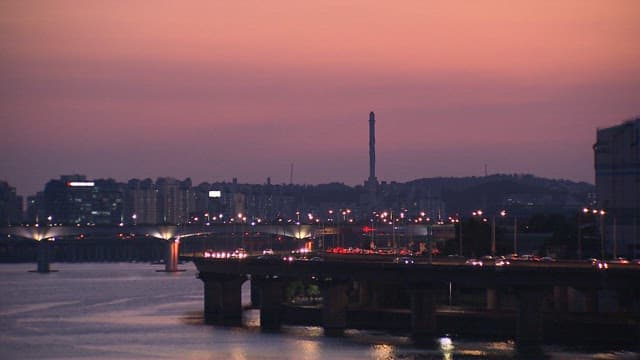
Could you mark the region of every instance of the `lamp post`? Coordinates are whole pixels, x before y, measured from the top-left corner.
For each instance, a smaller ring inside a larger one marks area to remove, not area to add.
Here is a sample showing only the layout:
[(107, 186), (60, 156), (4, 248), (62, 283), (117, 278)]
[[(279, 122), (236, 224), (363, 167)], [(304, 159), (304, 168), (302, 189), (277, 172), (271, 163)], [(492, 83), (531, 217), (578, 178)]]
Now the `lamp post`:
[(454, 224), (458, 224), (459, 229), (459, 244), (458, 255), (461, 256), (462, 256), (463, 249), (462, 232), (462, 227), (463, 221), (462, 223), (462, 219), (459, 215), (454, 219), (452, 221)]
[(612, 238), (613, 241), (612, 254), (613, 259), (617, 259), (617, 221), (615, 215), (613, 218)]
[[(600, 216), (599, 220), (600, 236), (600, 247), (601, 259), (604, 260), (605, 254), (605, 239), (604, 218), (607, 212), (603, 209), (600, 209), (584, 207), (581, 211), (585, 214), (591, 213), (591, 214)], [(579, 252), (579, 256), (581, 259), (582, 246), (581, 242), (581, 238), (580, 221), (578, 221)], [(615, 244), (614, 246), (614, 255), (615, 253)]]
[(299, 248), (300, 248), (300, 244), (299, 243), (301, 239), (300, 230), (300, 211), (296, 211), (296, 215), (297, 219), (296, 221), (297, 229), (297, 236), (298, 244), (295, 245)]
[(371, 223), (371, 232), (370, 249), (373, 250), (376, 248), (375, 241), (375, 234), (376, 220), (376, 216), (378, 216), (377, 212), (373, 211), (372, 213), (372, 217), (370, 221)]
[[(491, 242), (490, 246), (491, 256), (495, 256), (496, 252), (496, 214), (491, 215)], [(475, 216), (482, 216), (484, 212), (480, 209), (475, 211), (472, 214)], [(506, 210), (501, 210), (498, 214), (499, 216), (504, 217), (508, 214)], [(515, 243), (516, 239), (515, 241), (514, 239), (514, 245)], [(515, 240), (515, 235), (514, 238)]]
[(517, 247), (517, 229), (518, 231), (517, 217), (514, 216), (514, 223), (513, 236), (513, 240), (514, 254), (516, 255), (518, 254)]
[(577, 251), (579, 260), (582, 260), (583, 247), (582, 244), (582, 225), (581, 218), (582, 220), (582, 215), (583, 214), (587, 214), (591, 211), (589, 208), (585, 207), (582, 209), (582, 214), (579, 212), (577, 222), (578, 228), (577, 232), (578, 242), (578, 247)]
[(395, 221), (393, 215), (393, 210), (391, 210), (390, 213), (390, 217), (392, 228), (392, 245), (394, 249), (394, 252), (397, 252), (397, 246), (395, 232)]
[[(334, 222), (334, 210), (330, 209), (329, 211), (328, 209), (328, 216), (327, 220), (330, 224), (331, 222), (331, 226), (333, 229), (335, 225)], [(335, 237), (332, 238), (332, 242), (331, 247), (334, 248), (336, 247), (336, 242), (338, 238), (339, 234), (339, 230), (336, 226), (335, 231)]]
[(604, 217), (606, 213), (605, 210), (600, 209), (602, 210), (594, 210), (594, 213), (596, 213), (600, 215), (600, 219), (601, 245), (601, 259), (604, 260), (605, 256), (605, 240), (604, 221)]

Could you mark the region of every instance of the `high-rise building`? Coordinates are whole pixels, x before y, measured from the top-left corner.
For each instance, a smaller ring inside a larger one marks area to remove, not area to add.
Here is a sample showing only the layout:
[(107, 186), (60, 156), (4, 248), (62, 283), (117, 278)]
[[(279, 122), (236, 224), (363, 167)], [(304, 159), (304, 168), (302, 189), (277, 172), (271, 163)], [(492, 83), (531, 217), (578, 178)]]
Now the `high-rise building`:
[(128, 224), (154, 224), (158, 223), (158, 190), (151, 179), (140, 180), (133, 179), (128, 181), (126, 192), (126, 209), (124, 222)]
[(123, 192), (120, 184), (111, 179), (104, 180), (88, 181), (84, 175), (66, 175), (57, 180), (52, 180), (47, 183), (43, 194), (43, 204), (44, 211), (41, 217), (36, 211), (37, 220), (41, 223), (86, 224), (94, 225), (99, 224), (111, 224), (118, 223), (123, 215)]
[(28, 196), (27, 199), (27, 206), (26, 213), (25, 222), (30, 223), (39, 223), (41, 218), (42, 219), (46, 218), (44, 206), (44, 192), (40, 190), (36, 195)]
[(194, 208), (195, 199), (191, 190), (192, 185), (190, 179), (181, 181), (171, 178), (159, 178), (156, 182), (158, 190), (158, 206), (161, 223), (174, 224), (183, 224), (188, 222), (190, 213)]
[(0, 180), (0, 226), (2, 226), (20, 223), (22, 219), (22, 197), (16, 195), (16, 189), (8, 184), (9, 183)]
[(604, 225), (605, 245), (607, 252), (613, 255), (635, 257), (640, 253), (640, 245), (638, 228), (640, 220), (640, 118), (624, 122), (620, 125), (597, 130), (597, 141), (594, 145), (596, 188), (598, 206), (605, 210), (601, 223)]

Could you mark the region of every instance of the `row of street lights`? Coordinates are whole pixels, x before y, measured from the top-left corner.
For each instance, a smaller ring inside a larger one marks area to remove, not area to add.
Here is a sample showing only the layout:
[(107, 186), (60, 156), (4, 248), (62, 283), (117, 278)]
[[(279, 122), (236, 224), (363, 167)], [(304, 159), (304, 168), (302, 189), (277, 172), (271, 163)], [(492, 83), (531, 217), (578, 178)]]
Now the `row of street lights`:
[[(601, 259), (605, 259), (605, 242), (604, 219), (607, 212), (603, 209), (591, 208), (585, 207), (581, 210), (583, 214), (591, 214), (599, 217), (600, 237), (600, 251)], [(496, 216), (505, 217), (507, 216), (507, 212), (505, 209), (491, 215), (491, 255), (495, 257), (496, 247)], [(582, 260), (582, 251), (581, 216), (578, 216), (578, 258)], [(514, 217), (513, 234), (513, 253), (517, 255), (517, 217)], [(462, 226), (461, 219), (457, 218), (455, 222), (460, 222), (459, 247), (460, 255), (462, 255)], [(485, 213), (480, 209), (472, 212), (472, 216), (481, 216)], [(614, 259), (617, 255), (616, 243), (614, 238), (613, 252)], [(483, 221), (487, 221), (487, 219), (483, 217)]]
[[(491, 256), (495, 256), (496, 252), (496, 216), (504, 217), (508, 214), (506, 210), (500, 210), (499, 212), (492, 214), (491, 219)], [(517, 255), (517, 217), (514, 216), (513, 242), (513, 253)], [(472, 212), (472, 216), (483, 216), (484, 212), (480, 209)], [(460, 255), (462, 255), (462, 223), (460, 226)], [(487, 219), (483, 217), (483, 221), (487, 221)]]
[[(583, 215), (590, 214), (594, 215), (599, 216), (600, 224), (600, 241), (601, 259), (604, 259), (605, 255), (605, 251), (604, 224), (604, 218), (607, 212), (603, 209), (600, 209), (584, 207), (582, 210)], [(581, 221), (581, 217), (579, 214), (577, 223), (578, 231), (578, 258), (582, 260), (582, 244)], [(614, 248), (613, 252), (614, 254), (614, 258), (617, 256), (615, 242), (614, 243)]]

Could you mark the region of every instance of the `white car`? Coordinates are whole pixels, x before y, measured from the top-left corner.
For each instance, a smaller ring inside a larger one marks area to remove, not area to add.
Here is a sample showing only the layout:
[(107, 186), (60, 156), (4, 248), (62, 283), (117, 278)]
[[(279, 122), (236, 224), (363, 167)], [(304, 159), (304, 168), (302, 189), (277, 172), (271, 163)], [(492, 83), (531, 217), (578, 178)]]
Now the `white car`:
[(467, 259), (465, 263), (466, 265), (477, 266), (483, 266), (483, 264), (482, 260), (476, 259)]

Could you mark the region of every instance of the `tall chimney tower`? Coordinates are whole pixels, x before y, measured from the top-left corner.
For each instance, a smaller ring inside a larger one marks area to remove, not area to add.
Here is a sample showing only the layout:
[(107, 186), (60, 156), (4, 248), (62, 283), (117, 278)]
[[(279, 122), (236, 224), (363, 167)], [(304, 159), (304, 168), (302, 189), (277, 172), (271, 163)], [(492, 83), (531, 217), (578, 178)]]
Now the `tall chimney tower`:
[(377, 185), (377, 180), (375, 174), (375, 116), (374, 112), (370, 112), (369, 117), (369, 148), (370, 168), (370, 172), (368, 180), (369, 186)]

